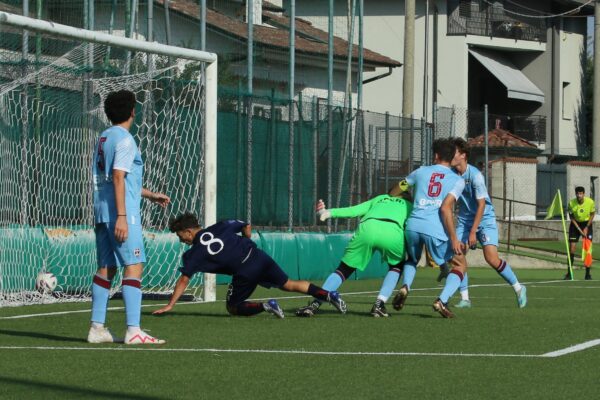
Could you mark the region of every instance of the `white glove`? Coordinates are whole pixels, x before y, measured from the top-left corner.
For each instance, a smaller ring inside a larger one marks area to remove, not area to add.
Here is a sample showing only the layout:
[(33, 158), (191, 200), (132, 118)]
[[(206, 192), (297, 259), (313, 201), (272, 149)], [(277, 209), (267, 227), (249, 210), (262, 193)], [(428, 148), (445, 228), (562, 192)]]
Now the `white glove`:
[(320, 221), (324, 221), (331, 217), (331, 213), (328, 209), (327, 211), (325, 204), (322, 199), (319, 199), (316, 205), (316, 211), (318, 218), (319, 216)]

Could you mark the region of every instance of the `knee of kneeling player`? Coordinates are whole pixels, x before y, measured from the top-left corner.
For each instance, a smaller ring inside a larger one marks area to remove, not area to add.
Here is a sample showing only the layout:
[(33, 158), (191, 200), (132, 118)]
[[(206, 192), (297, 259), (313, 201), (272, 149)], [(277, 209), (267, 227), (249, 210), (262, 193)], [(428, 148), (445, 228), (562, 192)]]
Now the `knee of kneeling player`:
[(232, 315), (237, 315), (237, 309), (238, 311), (237, 304), (227, 303), (226, 306), (226, 308), (229, 314)]

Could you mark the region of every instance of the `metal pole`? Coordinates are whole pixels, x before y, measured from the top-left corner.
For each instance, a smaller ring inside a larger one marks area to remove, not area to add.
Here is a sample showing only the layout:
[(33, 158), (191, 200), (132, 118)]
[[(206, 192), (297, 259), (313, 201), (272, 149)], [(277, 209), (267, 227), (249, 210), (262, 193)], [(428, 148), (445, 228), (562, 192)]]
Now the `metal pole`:
[(166, 44), (169, 45), (171, 44), (171, 34), (170, 13), (170, 8), (169, 6), (170, 0), (164, 0), (165, 23), (166, 35)]
[(485, 185), (489, 192), (488, 178), (488, 174), (489, 152), (489, 139), (488, 134), (489, 136), (488, 130), (489, 132), (488, 123), (488, 106), (486, 103), (484, 106), (484, 141), (485, 149), (484, 147), (485, 163), (484, 169)]
[(414, 117), (412, 114), (410, 117), (410, 146), (409, 151), (410, 157), (408, 165), (408, 169), (409, 173), (412, 172), (413, 168), (414, 156), (414, 136), (415, 138), (414, 131)]
[[(312, 200), (316, 203), (318, 194), (317, 190), (318, 176), (318, 121), (319, 115), (318, 100), (318, 96), (313, 96), (312, 113), (312, 121), (313, 143), (312, 142), (313, 150), (313, 187)], [(312, 216), (311, 223), (314, 227), (317, 223), (316, 219), (316, 215), (313, 211)]]
[(594, 61), (593, 98), (593, 124), (592, 157), (592, 162), (600, 162), (600, 0), (596, 0), (595, 4), (594, 23)]
[(293, 220), (294, 179), (294, 122), (294, 97), (295, 48), (295, 0), (290, 0), (289, 10), (290, 14), (289, 33), (289, 44), (290, 48), (289, 55), (289, 75), (288, 94), (289, 116), (288, 124), (289, 134), (289, 148), (288, 181), (288, 230), (292, 231)]
[[(21, 140), (22, 144), (21, 161), (21, 204), (23, 204), (20, 220), (20, 224), (27, 224), (29, 217), (29, 210), (27, 200), (29, 199), (28, 174), (29, 169), (28, 154), (29, 154), (28, 147), (29, 116), (28, 97), (28, 85), (23, 85), (21, 96), (21, 119), (22, 123)], [(24, 78), (27, 74), (29, 63), (29, 32), (24, 29), (22, 41), (22, 74)], [(23, 16), (29, 17), (29, 0), (23, 0)]]
[(423, 89), (423, 118), (427, 122), (428, 114), (428, 78), (429, 44), (429, 0), (425, 0), (425, 32), (424, 55), (424, 78)]
[(252, 149), (253, 135), (252, 129), (253, 117), (252, 113), (253, 99), (253, 49), (254, 1), (252, 0), (248, 0), (247, 5), (248, 9), (247, 12), (248, 17), (247, 26), (248, 31), (247, 52), (247, 101), (248, 105), (247, 110), (247, 150), (246, 169), (247, 191), (247, 200), (246, 221), (251, 224), (252, 218)]
[[(333, 155), (333, 114), (332, 110), (333, 98), (333, 51), (334, 37), (333, 32), (334, 4), (334, 0), (329, 0), (328, 15), (328, 95), (327, 99), (328, 123), (328, 131), (327, 152), (328, 156), (327, 185), (327, 205), (332, 208), (332, 195)], [(331, 219), (327, 219), (327, 233), (331, 232)]]
[(206, 49), (206, 0), (200, 0), (200, 49), (203, 51), (207, 50)]
[(358, 109), (362, 114), (363, 106), (363, 69), (364, 57), (363, 53), (364, 49), (364, 33), (363, 29), (364, 9), (364, 0), (359, 0), (358, 4), (359, 8), (359, 35), (358, 40), (359, 44), (358, 63), (358, 71), (357, 94), (357, 99)]
[(386, 112), (385, 117), (385, 140), (384, 144), (385, 148), (384, 171), (384, 175), (385, 189), (387, 191), (389, 187), (389, 175), (388, 171), (389, 151), (389, 143), (390, 125), (390, 121), (389, 123), (390, 116), (389, 112)]
[[(403, 77), (402, 108), (402, 116), (414, 115), (414, 61), (415, 39), (415, 0), (405, 0), (404, 38), (404, 54)], [(402, 151), (403, 151), (402, 158), (407, 160), (408, 156), (407, 152), (410, 148), (405, 134), (401, 137), (403, 142)]]

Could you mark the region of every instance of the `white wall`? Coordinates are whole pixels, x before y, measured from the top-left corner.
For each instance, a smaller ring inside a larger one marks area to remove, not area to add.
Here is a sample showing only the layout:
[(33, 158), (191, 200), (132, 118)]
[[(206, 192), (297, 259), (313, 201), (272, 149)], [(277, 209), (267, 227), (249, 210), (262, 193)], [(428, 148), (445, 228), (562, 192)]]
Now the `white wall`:
[[(567, 164), (566, 174), (567, 188), (567, 193), (563, 195), (565, 198), (565, 204), (571, 199), (575, 197), (575, 187), (580, 186), (584, 186), (586, 196), (591, 196), (591, 183), (592, 177), (596, 177), (595, 182), (595, 194), (593, 199), (598, 205), (600, 200), (600, 164), (586, 163), (587, 165), (577, 165)], [(596, 219), (600, 218), (598, 215)]]
[[(491, 183), (491, 196), (529, 203), (535, 203), (536, 184), (537, 172), (537, 162), (527, 162), (511, 161), (499, 160), (492, 162), (491, 175), (490, 179)], [(535, 205), (513, 203), (512, 217), (515, 219), (535, 219), (536, 211)], [(510, 211), (509, 202), (496, 199), (492, 199), (493, 204), (498, 218), (503, 218), (508, 219)]]

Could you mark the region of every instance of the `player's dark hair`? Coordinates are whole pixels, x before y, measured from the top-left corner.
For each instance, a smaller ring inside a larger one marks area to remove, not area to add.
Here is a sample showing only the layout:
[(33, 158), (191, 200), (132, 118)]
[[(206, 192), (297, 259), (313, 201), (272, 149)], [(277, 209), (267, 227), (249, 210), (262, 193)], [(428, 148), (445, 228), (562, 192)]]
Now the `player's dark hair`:
[(456, 150), (455, 146), (452, 140), (447, 138), (442, 138), (434, 141), (432, 147), (433, 153), (437, 154), (440, 160), (446, 162), (451, 162), (454, 157)]
[(186, 212), (174, 218), (171, 218), (169, 222), (169, 230), (174, 233), (180, 231), (187, 229), (196, 228), (200, 228), (199, 223), (196, 215), (190, 212)]
[(127, 121), (130, 117), (135, 107), (136, 101), (135, 95), (132, 91), (125, 90), (118, 91), (109, 93), (104, 102), (104, 110), (109, 120), (115, 125)]
[(470, 147), (467, 143), (467, 141), (462, 138), (455, 138), (454, 137), (453, 142), (456, 148), (461, 154), (465, 154), (466, 158), (469, 159), (470, 155)]
[(585, 191), (584, 187), (580, 186), (577, 186), (575, 189), (575, 193), (585, 193)]

